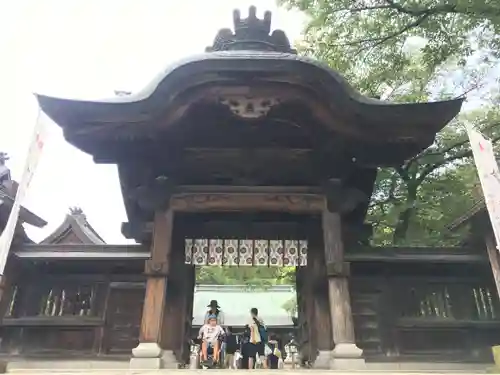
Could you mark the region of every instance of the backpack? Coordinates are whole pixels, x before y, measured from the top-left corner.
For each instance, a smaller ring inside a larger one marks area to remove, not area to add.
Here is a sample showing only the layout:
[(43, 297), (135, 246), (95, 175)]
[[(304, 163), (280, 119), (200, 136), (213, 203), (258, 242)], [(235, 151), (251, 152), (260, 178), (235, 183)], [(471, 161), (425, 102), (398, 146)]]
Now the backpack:
[(268, 339), (268, 337), (267, 328), (263, 325), (262, 325), (260, 321), (257, 321), (258, 328), (259, 334), (263, 343), (267, 343)]

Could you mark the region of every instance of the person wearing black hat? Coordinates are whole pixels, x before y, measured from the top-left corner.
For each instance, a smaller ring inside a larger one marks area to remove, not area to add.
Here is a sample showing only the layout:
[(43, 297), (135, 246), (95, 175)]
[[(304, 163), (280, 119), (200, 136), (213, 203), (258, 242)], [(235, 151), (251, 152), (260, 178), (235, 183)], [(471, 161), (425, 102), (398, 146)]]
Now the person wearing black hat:
[[(209, 317), (214, 316), (215, 316), (217, 320), (217, 324), (222, 327), (222, 330), (225, 331), (224, 320), (224, 315), (217, 301), (218, 300), (211, 300), (209, 304), (206, 306), (209, 308), (205, 315), (204, 320), (206, 325), (208, 323)], [(225, 348), (225, 342), (221, 340), (221, 350), (223, 358), (224, 360)]]
[(217, 300), (211, 300), (210, 303), (206, 306), (210, 309), (206, 312), (204, 320), (206, 324), (208, 322), (208, 318), (210, 315), (214, 315), (217, 317), (217, 321), (218, 325), (223, 326), (224, 326), (224, 315), (219, 305), (218, 304)]

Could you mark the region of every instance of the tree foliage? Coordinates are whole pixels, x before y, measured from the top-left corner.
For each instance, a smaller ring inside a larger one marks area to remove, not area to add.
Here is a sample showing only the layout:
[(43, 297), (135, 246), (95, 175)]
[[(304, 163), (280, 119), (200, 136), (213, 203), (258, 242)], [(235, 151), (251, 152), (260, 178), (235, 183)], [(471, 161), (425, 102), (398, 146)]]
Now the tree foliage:
[(344, 73), (350, 81), (356, 81), (356, 86), (364, 92), (376, 95), (382, 83), (392, 86), (397, 86), (397, 80), (405, 76), (409, 58), (407, 53), (411, 39), (426, 39), (422, 54), (422, 68), (429, 72), (455, 58), (460, 65), (465, 65), (469, 57), (479, 50), (487, 52), (485, 59), (498, 54), (500, 43), (500, 2), (488, 0), (465, 0), (278, 0), (281, 4), (299, 9), (306, 13), (310, 19), (305, 35), (303, 52), (311, 54), (329, 63), (336, 69)]
[(299, 46), (301, 51), (324, 61), (344, 75), (352, 85), (366, 95), (396, 102), (418, 102), (467, 96), (471, 99), (460, 116), (439, 133), (431, 147), (398, 167), (380, 170), (370, 206), (368, 220), (373, 221), (375, 232), (373, 244), (443, 245), (456, 243), (463, 239), (463, 233), (449, 234), (445, 228), (455, 218), (466, 211), (478, 197), (478, 183), (464, 126), (465, 121), (472, 124), (495, 142), (500, 138), (500, 113), (498, 109), (498, 48), (500, 41), (500, 2), (485, 1), (435, 0), (281, 0), (280, 3), (303, 10), (309, 17), (304, 40)]
[(297, 301), (296, 297), (293, 297), (285, 302), (281, 307), (292, 317), (293, 317), (297, 316), (298, 310)]
[(295, 267), (229, 267), (203, 266), (197, 269), (197, 283), (201, 284), (220, 285), (245, 285), (251, 288), (266, 288), (275, 285), (294, 284), (295, 276)]

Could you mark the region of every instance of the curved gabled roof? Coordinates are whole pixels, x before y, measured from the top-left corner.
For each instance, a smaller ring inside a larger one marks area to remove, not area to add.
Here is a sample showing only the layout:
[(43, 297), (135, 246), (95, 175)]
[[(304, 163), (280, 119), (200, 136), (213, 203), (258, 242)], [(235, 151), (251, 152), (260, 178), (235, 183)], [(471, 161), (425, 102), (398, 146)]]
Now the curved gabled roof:
[(252, 99), (252, 114), (263, 117), (286, 103), (300, 103), (313, 114), (314, 119), (332, 133), (329, 137), (336, 137), (343, 134), (355, 141), (360, 140), (373, 147), (372, 154), (376, 154), (387, 147), (392, 148), (398, 143), (405, 144), (404, 151), (396, 157), (398, 163), (414, 155), (431, 144), (436, 134), (460, 111), (463, 99), (426, 103), (392, 103), (363, 96), (347, 83), (341, 75), (324, 64), (310, 58), (296, 55), (283, 31), (275, 30), (271, 33), (271, 12), (265, 12), (263, 21), (257, 18), (255, 7), (250, 7), (248, 19), (241, 19), (239, 11), (233, 13), (234, 31), (221, 28), (212, 46), (206, 49), (206, 53), (190, 57), (169, 65), (158, 74), (140, 91), (133, 93), (124, 93), (111, 98), (92, 101), (64, 99), (38, 94), (38, 100), (43, 111), (63, 128), (66, 139), (77, 147), (95, 156), (100, 150), (109, 148), (109, 140), (122, 140), (156, 138), (160, 128), (166, 128), (180, 122), (194, 105), (204, 101), (219, 105), (240, 104), (237, 98)]
[(53, 232), (50, 235), (40, 242), (40, 244), (76, 243), (87, 244), (105, 244), (105, 242), (88, 222), (85, 215), (81, 209), (77, 208), (71, 208), (69, 214), (67, 214), (62, 224)]
[[(223, 51), (207, 53), (191, 57), (168, 66), (157, 75), (140, 91), (127, 95), (93, 101), (72, 100), (42, 95), (37, 95), (41, 107), (54, 121), (64, 128), (66, 137), (72, 138), (72, 134), (85, 130), (95, 130), (99, 127), (106, 127), (110, 130), (115, 131), (126, 126), (135, 124), (144, 130), (144, 123), (152, 121), (161, 113), (168, 113), (179, 105), (176, 101), (182, 93), (201, 85), (229, 84), (236, 81), (235, 74), (245, 75), (251, 74), (256, 83), (278, 83), (280, 78), (288, 84), (315, 91), (324, 103), (326, 109), (337, 116), (354, 131), (360, 132), (382, 130), (390, 137), (398, 139), (431, 137), (457, 115), (461, 108), (463, 99), (424, 103), (393, 103), (363, 96), (347, 83), (341, 75), (320, 62), (307, 57), (287, 53), (264, 51)], [(294, 77), (295, 82), (286, 82)], [(335, 123), (326, 125), (336, 127)]]

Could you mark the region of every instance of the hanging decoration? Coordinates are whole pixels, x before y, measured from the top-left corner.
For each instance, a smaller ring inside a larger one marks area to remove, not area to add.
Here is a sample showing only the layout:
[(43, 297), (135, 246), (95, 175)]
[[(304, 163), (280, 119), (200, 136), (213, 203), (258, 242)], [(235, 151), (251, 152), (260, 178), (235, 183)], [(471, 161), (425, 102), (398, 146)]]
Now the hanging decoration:
[(254, 239), (185, 239), (185, 263), (193, 265), (236, 266), (258, 266), (271, 267), (294, 266), (307, 266), (307, 240), (276, 240)]

